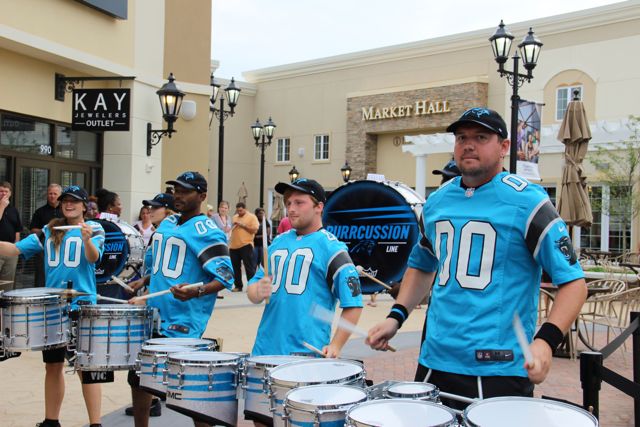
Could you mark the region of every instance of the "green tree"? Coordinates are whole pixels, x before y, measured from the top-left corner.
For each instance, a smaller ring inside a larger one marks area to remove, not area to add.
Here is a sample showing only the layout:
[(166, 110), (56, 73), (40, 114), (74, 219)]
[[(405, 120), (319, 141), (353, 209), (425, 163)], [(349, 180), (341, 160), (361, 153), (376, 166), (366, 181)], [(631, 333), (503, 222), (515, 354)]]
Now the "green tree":
[(630, 116), (628, 126), (631, 132), (628, 140), (610, 143), (605, 146), (597, 146), (596, 151), (589, 153), (589, 160), (596, 168), (598, 172), (597, 180), (610, 188), (610, 200), (615, 202), (609, 203), (603, 198), (592, 200), (592, 210), (599, 210), (613, 219), (617, 219), (622, 225), (623, 237), (622, 241), (623, 251), (627, 250), (626, 236), (632, 220), (640, 214), (640, 154), (640, 116)]

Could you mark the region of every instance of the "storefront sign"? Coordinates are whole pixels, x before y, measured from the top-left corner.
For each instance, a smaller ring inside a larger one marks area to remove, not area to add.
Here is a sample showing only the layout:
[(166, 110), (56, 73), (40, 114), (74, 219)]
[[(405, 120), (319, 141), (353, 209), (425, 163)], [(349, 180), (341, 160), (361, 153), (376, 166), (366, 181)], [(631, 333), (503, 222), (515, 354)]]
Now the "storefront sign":
[(429, 115), (449, 113), (451, 109), (448, 101), (440, 101), (420, 100), (413, 104), (403, 105), (394, 105), (387, 107), (376, 107), (372, 106), (366, 107), (362, 107), (362, 121), (380, 120)]
[(77, 89), (73, 91), (72, 131), (129, 131), (130, 105), (130, 89)]

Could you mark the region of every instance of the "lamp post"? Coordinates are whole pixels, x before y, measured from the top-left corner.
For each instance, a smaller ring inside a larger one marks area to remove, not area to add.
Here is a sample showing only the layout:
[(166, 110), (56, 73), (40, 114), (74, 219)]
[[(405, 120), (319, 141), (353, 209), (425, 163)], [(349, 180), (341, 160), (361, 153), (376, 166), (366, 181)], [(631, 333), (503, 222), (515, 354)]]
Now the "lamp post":
[(293, 182), (297, 179), (300, 175), (299, 171), (296, 169), (295, 164), (289, 172), (290, 181)]
[[(216, 82), (212, 73), (210, 77), (210, 85), (212, 86), (213, 92), (210, 102), (210, 112), (214, 113), (212, 114), (211, 121), (215, 115), (219, 120), (219, 142), (218, 165), (218, 188), (217, 201), (219, 205), (223, 198), (223, 177), (224, 155), (224, 121), (230, 116), (234, 115), (234, 110), (238, 101), (241, 89), (236, 86), (233, 78), (225, 89), (229, 110), (225, 110), (224, 105), (225, 98), (223, 94), (218, 97), (220, 91), (221, 85)], [(219, 106), (217, 109), (215, 105), (219, 98)]]
[[(518, 91), (519, 87), (523, 85), (525, 81), (530, 82), (533, 77), (532, 71), (536, 67), (541, 48), (543, 45), (530, 28), (527, 34), (518, 46), (519, 53), (517, 49), (512, 57), (513, 63), (513, 70), (509, 71), (504, 68), (505, 63), (507, 62), (514, 36), (506, 29), (502, 20), (493, 35), (489, 38), (495, 59), (499, 66), (498, 71), (501, 77), (507, 77), (508, 82), (512, 88), (511, 105), (511, 112), (510, 135), (511, 142), (510, 147), (510, 173), (516, 173), (517, 163), (517, 134), (518, 110), (520, 98)], [(525, 75), (519, 72), (519, 63), (522, 58), (524, 68), (528, 71)]]
[(173, 123), (177, 120), (185, 93), (181, 91), (174, 82), (175, 80), (174, 76), (171, 72), (167, 82), (156, 92), (159, 98), (163, 115), (163, 119), (167, 122), (167, 129), (154, 130), (150, 122), (147, 123), (146, 148), (147, 157), (151, 155), (152, 147), (160, 143), (163, 136), (167, 135), (170, 139), (173, 133), (178, 131), (173, 128)]
[(259, 205), (262, 209), (264, 205), (263, 201), (264, 183), (264, 174), (265, 158), (264, 156), (265, 148), (270, 145), (272, 140), (274, 131), (276, 127), (270, 116), (267, 124), (263, 126), (257, 118), (256, 122), (251, 127), (252, 133), (255, 141), (255, 145), (261, 149), (260, 185), (260, 201)]
[(342, 176), (343, 180), (345, 183), (349, 182), (350, 177), (352, 172), (352, 168), (349, 166), (348, 162), (345, 162), (345, 165), (340, 169)]

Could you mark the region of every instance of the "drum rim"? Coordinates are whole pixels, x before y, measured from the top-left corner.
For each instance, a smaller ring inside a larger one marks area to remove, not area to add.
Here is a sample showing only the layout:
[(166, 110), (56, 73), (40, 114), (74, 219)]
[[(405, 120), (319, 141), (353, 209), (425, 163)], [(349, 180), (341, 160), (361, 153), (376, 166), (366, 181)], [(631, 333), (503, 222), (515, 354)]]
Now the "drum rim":
[[(62, 305), (66, 305), (66, 303), (60, 294), (45, 291), (46, 287), (42, 288), (28, 288), (14, 289), (6, 291), (0, 291), (0, 301), (7, 303), (17, 302), (22, 303), (21, 305), (33, 304), (42, 305), (36, 303), (44, 303), (48, 305), (57, 303)], [(9, 293), (23, 290), (37, 290), (42, 293), (35, 295), (6, 295)]]
[[(328, 384), (344, 384), (364, 377), (366, 374), (363, 363), (351, 360), (325, 359), (317, 359), (312, 359), (288, 363), (271, 368), (268, 374), (268, 382), (272, 385), (277, 387), (292, 388), (292, 386), (296, 388), (306, 386)], [(318, 381), (311, 382), (289, 381), (278, 379), (273, 377), (273, 374), (282, 368), (289, 368), (290, 365), (307, 363), (318, 364), (336, 363), (337, 362), (355, 365), (361, 368), (361, 371), (355, 374), (340, 378), (327, 381), (316, 382)]]
[(198, 338), (176, 337), (158, 337), (154, 338), (150, 338), (145, 341), (144, 345), (156, 346), (157, 345), (167, 345), (169, 344), (160, 343), (156, 344), (149, 341), (166, 340), (189, 340), (200, 341), (199, 343), (191, 345), (181, 344), (176, 344), (178, 345), (188, 347), (197, 347), (200, 345), (204, 345), (208, 346), (215, 343), (215, 341), (211, 339), (203, 338)]
[[(266, 368), (272, 368), (299, 361), (302, 361), (310, 359), (309, 357), (301, 356), (279, 355), (260, 355), (258, 356), (250, 356), (246, 358), (246, 363), (247, 367)], [(283, 363), (277, 364), (272, 364), (256, 361), (254, 360), (257, 358), (263, 358), (261, 357), (284, 358), (296, 358), (294, 359)]]
[[(171, 365), (200, 367), (212, 365), (217, 366), (223, 366), (240, 365), (242, 358), (236, 354), (223, 352), (189, 351), (190, 352), (174, 353), (168, 355), (166, 360), (167, 366)], [(186, 355), (189, 354), (232, 355), (236, 358), (220, 360), (201, 360), (199, 361), (176, 357), (180, 355)]]
[(116, 315), (120, 312), (126, 316), (131, 316), (135, 314), (144, 314), (151, 315), (154, 309), (150, 306), (115, 304), (93, 304), (89, 305), (79, 305), (80, 317), (87, 315), (98, 315), (95, 317), (110, 317), (108, 316), (101, 316), (104, 315)]
[(599, 426), (597, 418), (583, 408), (563, 402), (553, 400), (530, 397), (516, 396), (505, 396), (501, 397), (496, 397), (480, 400), (469, 405), (463, 412), (463, 418), (469, 427), (481, 427), (469, 419), (469, 412), (483, 404), (489, 404), (501, 401), (506, 401), (513, 402), (513, 401), (542, 403), (567, 408), (584, 415), (592, 421), (594, 422), (594, 427)]
[[(365, 389), (356, 386), (344, 384), (314, 384), (314, 385), (299, 387), (289, 390), (286, 394), (283, 403), (283, 405), (286, 409), (287, 407), (304, 412), (312, 413), (319, 412), (336, 412), (345, 411), (350, 407), (357, 404), (365, 402), (368, 400), (368, 395)], [(338, 404), (316, 405), (309, 403), (305, 403), (298, 401), (293, 401), (289, 400), (289, 395), (296, 393), (301, 389), (322, 388), (331, 386), (336, 387), (347, 388), (362, 392), (364, 397), (354, 402)]]
[[(421, 405), (426, 405), (446, 411), (451, 415), (452, 419), (442, 424), (430, 425), (430, 427), (450, 427), (458, 424), (451, 424), (456, 422), (456, 413), (446, 406), (432, 402), (420, 400), (402, 399), (379, 399), (377, 400), (370, 400), (351, 407), (345, 415), (345, 426), (353, 424), (346, 424), (349, 420), (349, 417), (353, 411), (363, 407), (373, 405), (388, 404), (389, 402), (393, 402), (402, 404)], [(368, 427), (369, 425), (357, 420), (352, 420)], [(371, 427), (375, 427), (372, 424)]]
[[(193, 348), (185, 346), (156, 345), (143, 345), (139, 352), (140, 357), (145, 356), (154, 356), (154, 355), (158, 356), (166, 355), (177, 352), (190, 352)], [(166, 347), (177, 348), (180, 350), (172, 351), (167, 351)], [(152, 351), (151, 348), (156, 349), (155, 351)], [(160, 347), (164, 347), (166, 348), (164, 350)]]
[[(439, 388), (433, 384), (424, 382), (408, 381), (400, 381), (384, 388), (382, 392), (384, 396), (388, 398), (407, 399), (421, 399), (425, 398), (430, 399), (437, 398), (439, 394)], [(398, 393), (391, 391), (392, 387), (401, 386), (403, 385), (426, 385), (431, 387), (431, 390), (421, 392), (417, 393)]]

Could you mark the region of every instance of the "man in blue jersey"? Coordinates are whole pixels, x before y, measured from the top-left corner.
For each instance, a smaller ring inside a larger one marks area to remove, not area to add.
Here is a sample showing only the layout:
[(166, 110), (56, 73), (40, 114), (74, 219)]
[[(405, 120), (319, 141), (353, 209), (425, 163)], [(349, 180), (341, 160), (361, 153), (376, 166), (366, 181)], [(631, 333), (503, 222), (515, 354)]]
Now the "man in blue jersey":
[[(149, 288), (150, 293), (171, 289), (171, 294), (149, 299), (148, 304), (158, 309), (161, 321), (158, 337), (172, 337), (200, 338), (204, 332), (214, 307), (217, 293), (225, 288), (231, 289), (233, 282), (233, 276), (225, 234), (205, 215), (201, 213), (201, 205), (206, 198), (207, 182), (199, 172), (185, 172), (177, 178), (166, 183), (174, 186), (174, 205), (179, 214), (168, 216), (158, 227), (151, 240), (152, 260)], [(139, 389), (136, 379), (129, 375), (129, 381), (132, 389), (135, 426), (139, 427), (148, 425), (149, 409), (151, 402), (151, 395)], [(205, 283), (200, 287), (185, 288), (186, 284)], [(194, 420), (196, 427), (209, 425)], [(136, 298), (132, 298), (132, 303), (137, 303)]]
[[(587, 294), (583, 273), (578, 263), (565, 225), (541, 187), (503, 171), (502, 163), (510, 145), (504, 121), (497, 112), (484, 108), (472, 108), (446, 129), (455, 134), (454, 159), (463, 176), (452, 179), (430, 195), (423, 209), (423, 235), (411, 254), (397, 301), (387, 319), (370, 329), (367, 341), (374, 349), (385, 349), (413, 308), (431, 290), (431, 301), (428, 312), (426, 339), (421, 348), (417, 378), (433, 383), (443, 391), (470, 397), (489, 397), (509, 395), (533, 396), (533, 385), (542, 382), (548, 374), (553, 352), (578, 314)], [(547, 322), (535, 333), (538, 297), (542, 268), (548, 273), (559, 290)], [(534, 362), (526, 363), (512, 328), (514, 313), (519, 315), (529, 339), (534, 338), (530, 346)], [(447, 401), (447, 405), (462, 408), (458, 401)]]
[(333, 311), (338, 300), (342, 309), (341, 317), (354, 324), (358, 322), (362, 309), (362, 299), (358, 274), (349, 255), (346, 245), (322, 227), (322, 213), (326, 197), (323, 187), (314, 180), (302, 178), (290, 183), (279, 183), (274, 187), (278, 193), (283, 194), (292, 229), (276, 237), (268, 249), (270, 278), (265, 276), (261, 268), (250, 282), (247, 293), (250, 300), (257, 304), (269, 297), (269, 302), (265, 307), (252, 352), (253, 355), (287, 355), (293, 352), (306, 352), (304, 341), (322, 350), (327, 357), (338, 357), (350, 334), (340, 328), (330, 341), (331, 327), (309, 315), (313, 303)]

